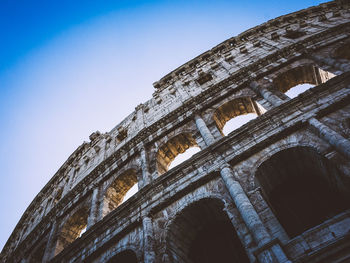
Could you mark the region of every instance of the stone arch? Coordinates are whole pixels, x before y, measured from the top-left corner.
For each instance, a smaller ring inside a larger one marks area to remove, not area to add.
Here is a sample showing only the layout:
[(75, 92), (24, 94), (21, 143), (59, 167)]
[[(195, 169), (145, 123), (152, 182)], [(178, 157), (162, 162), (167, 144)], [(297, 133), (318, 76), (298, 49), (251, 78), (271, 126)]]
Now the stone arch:
[(185, 152), (187, 150), (192, 147), (197, 147), (198, 145), (196, 141), (190, 133), (181, 133), (177, 135), (169, 139), (169, 140), (159, 147), (157, 154), (157, 166), (158, 174), (162, 174), (166, 172), (168, 170), (171, 163), (175, 158), (178, 155)]
[(110, 263), (138, 263), (138, 259), (136, 254), (133, 250), (129, 249), (125, 249), (116, 254), (111, 258), (107, 261), (105, 262)]
[(290, 148), (297, 147), (309, 147), (314, 149), (318, 154), (322, 155), (322, 153), (321, 149), (319, 145), (308, 142), (296, 141), (291, 141), (293, 142), (289, 142), (280, 144), (276, 144), (272, 145), (264, 150), (264, 152), (261, 156), (254, 164), (251, 168), (251, 178), (254, 179), (257, 171), (261, 164), (268, 160), (269, 159), (275, 154), (283, 150), (286, 150)]
[(185, 206), (180, 210), (167, 226), (166, 244), (167, 248), (167, 253), (170, 258), (171, 262), (233, 262), (250, 262), (244, 248), (241, 243), (225, 209), (225, 203), (222, 199), (216, 198), (201, 198)]
[(102, 216), (106, 215), (110, 212), (115, 209), (123, 202), (125, 197), (127, 193), (132, 187), (138, 183), (139, 179), (137, 171), (135, 168), (130, 168), (118, 174), (108, 186), (105, 190), (103, 194), (103, 200)]
[(314, 86), (321, 84), (327, 81), (335, 76), (334, 74), (327, 71), (321, 69), (312, 64), (306, 64), (304, 65), (295, 67), (288, 70), (278, 75), (273, 81), (273, 86), (278, 90), (283, 93), (287, 92), (301, 84), (310, 84)]
[(333, 53), (333, 57), (337, 59), (343, 59), (350, 60), (350, 42), (348, 42), (335, 49)]
[(255, 176), (261, 188), (263, 196), (290, 238), (294, 237), (332, 217), (349, 207), (349, 191), (344, 186), (341, 173), (334, 164), (333, 164), (312, 147), (297, 146), (278, 151), (271, 156), (260, 165), (257, 170)]
[(213, 114), (213, 118), (219, 130), (223, 135), (223, 129), (227, 122), (236, 117), (248, 114), (253, 114), (256, 116), (261, 115), (262, 111), (264, 111), (260, 105), (259, 109), (259, 105), (249, 97), (239, 97), (224, 103), (217, 108)]
[(100, 262), (125, 262), (123, 261), (115, 260), (118, 259), (118, 255), (126, 251), (132, 252), (132, 259), (135, 254), (137, 262), (142, 262), (143, 257), (143, 253), (141, 249), (140, 250), (140, 245), (130, 244), (132, 243), (126, 243), (128, 244), (122, 243), (123, 244), (118, 243), (117, 245), (112, 247), (105, 251), (103, 253), (98, 259), (97, 261)]
[(57, 241), (55, 251), (55, 255), (57, 255), (71, 243), (78, 238), (79, 238), (82, 233), (84, 229), (86, 229), (89, 211), (89, 209), (85, 206), (78, 209), (70, 216), (67, 219), (63, 225), (59, 234), (57, 238)]

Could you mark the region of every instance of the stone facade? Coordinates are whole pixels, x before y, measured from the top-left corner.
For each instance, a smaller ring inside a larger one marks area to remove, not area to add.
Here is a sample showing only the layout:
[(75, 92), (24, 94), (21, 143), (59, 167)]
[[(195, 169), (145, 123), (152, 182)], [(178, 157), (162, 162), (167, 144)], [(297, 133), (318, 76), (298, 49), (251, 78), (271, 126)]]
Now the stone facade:
[[(20, 220), (1, 253), (0, 262), (242, 262), (350, 262), (350, 256), (350, 14), (348, 1), (333, 1), (274, 19), (227, 40), (183, 65), (154, 83), (155, 91), (152, 99), (136, 107), (135, 111), (108, 133), (96, 132), (73, 153), (31, 203)], [(248, 113), (256, 113), (256, 118), (224, 137), (222, 129), (229, 119)], [(194, 146), (200, 147), (201, 151), (175, 168), (169, 169), (169, 165), (177, 155)], [(285, 94), (292, 86), (308, 82), (316, 86), (291, 99)], [(140, 190), (123, 204), (123, 196), (136, 182)]]

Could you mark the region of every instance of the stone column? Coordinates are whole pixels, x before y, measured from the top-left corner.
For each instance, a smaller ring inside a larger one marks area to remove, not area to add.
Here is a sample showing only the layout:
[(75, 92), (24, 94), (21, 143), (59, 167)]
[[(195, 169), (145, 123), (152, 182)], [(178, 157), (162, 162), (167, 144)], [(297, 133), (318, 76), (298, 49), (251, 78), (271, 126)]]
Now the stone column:
[(56, 239), (55, 237), (57, 229), (57, 222), (54, 221), (52, 224), (51, 228), (47, 242), (45, 250), (43, 257), (42, 262), (49, 262), (50, 259), (54, 257), (55, 253), (56, 246)]
[(270, 91), (265, 88), (259, 86), (257, 82), (253, 81), (254, 82), (251, 82), (250, 86), (253, 91), (259, 94), (266, 100), (272, 104), (274, 106), (278, 106), (285, 102), (284, 101), (276, 95), (274, 94)]
[(87, 230), (98, 221), (99, 202), (99, 187), (95, 186), (97, 187), (93, 190), (91, 201), (91, 204), (90, 211), (87, 222)]
[(140, 150), (140, 159), (141, 163), (142, 177), (142, 181), (141, 185), (139, 182), (139, 188), (141, 188), (146, 185), (150, 183), (151, 181), (151, 177), (149, 172), (147, 159), (146, 155), (146, 151), (144, 146), (142, 146)]
[(214, 137), (213, 136), (202, 118), (197, 114), (196, 114), (194, 118), (195, 118), (195, 122), (198, 129), (206, 145), (208, 146), (214, 143), (215, 141)]
[(324, 124), (315, 118), (310, 118), (308, 121), (309, 125), (311, 126), (313, 131), (320, 137), (326, 141), (342, 154), (349, 159), (350, 159), (350, 141), (345, 138), (341, 135)]
[(142, 219), (143, 227), (143, 232), (144, 252), (144, 263), (151, 263), (155, 262), (155, 254), (153, 248), (153, 242), (154, 244), (153, 237), (153, 227), (152, 220), (151, 218), (146, 216)]
[(221, 169), (220, 173), (223, 180), (242, 218), (253, 237), (258, 246), (256, 256), (261, 263), (286, 262), (290, 262), (284, 253), (278, 242), (270, 236), (255, 209), (238, 181), (235, 180), (232, 170), (228, 164), (224, 164)]
[(335, 69), (340, 70), (344, 72), (350, 71), (350, 64), (344, 63), (332, 58), (328, 57), (324, 57), (316, 55), (310, 55), (310, 57), (318, 63), (327, 65), (334, 68)]

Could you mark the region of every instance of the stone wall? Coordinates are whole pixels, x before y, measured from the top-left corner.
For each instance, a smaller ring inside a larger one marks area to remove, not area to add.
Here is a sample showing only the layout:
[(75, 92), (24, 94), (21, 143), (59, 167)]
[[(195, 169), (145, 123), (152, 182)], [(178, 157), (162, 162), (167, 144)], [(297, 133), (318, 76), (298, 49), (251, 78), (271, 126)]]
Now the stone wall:
[[(191, 247), (201, 243), (197, 237), (201, 230), (194, 227), (221, 222), (234, 237), (230, 242), (241, 248), (233, 257), (243, 262), (344, 262), (350, 255), (346, 252), (350, 245), (350, 211), (344, 206), (334, 215), (327, 211), (327, 219), (292, 237), (288, 235), (279, 211), (268, 196), (266, 188), (257, 178), (259, 168), (288, 149), (307, 149), (315, 153), (316, 159), (329, 165), (331, 181), (345, 203), (349, 201), (350, 183), (350, 72), (349, 52), (350, 38), (350, 14), (348, 1), (334, 1), (274, 19), (227, 40), (183, 65), (153, 84), (155, 89), (152, 99), (136, 107), (135, 111), (108, 133), (96, 132), (73, 153), (33, 201), (23, 215), (1, 253), (0, 260), (6, 262), (106, 262), (116, 256), (129, 258), (131, 262), (195, 262)], [(251, 112), (258, 114), (256, 118), (227, 135), (223, 135), (222, 128), (229, 119)], [(175, 168), (168, 170), (168, 166), (177, 155), (196, 145), (202, 150)], [(290, 87), (307, 82), (316, 86), (291, 99), (284, 94)], [(137, 181), (140, 190), (126, 202), (119, 204), (127, 190)], [(80, 231), (86, 227), (86, 232), (80, 235)]]

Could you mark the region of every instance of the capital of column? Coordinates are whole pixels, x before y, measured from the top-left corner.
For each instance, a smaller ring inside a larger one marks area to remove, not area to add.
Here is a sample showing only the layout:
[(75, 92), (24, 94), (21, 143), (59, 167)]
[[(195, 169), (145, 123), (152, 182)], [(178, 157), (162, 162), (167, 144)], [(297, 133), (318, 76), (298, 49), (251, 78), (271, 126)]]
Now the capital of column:
[(310, 126), (311, 126), (318, 136), (322, 138), (326, 141), (342, 154), (349, 159), (350, 159), (350, 141), (345, 138), (340, 134), (321, 122), (315, 118), (311, 118), (307, 120)]
[(250, 84), (250, 88), (255, 92), (257, 93), (274, 106), (278, 106), (285, 102), (284, 101), (270, 91), (263, 87), (259, 86), (259, 85), (256, 81), (252, 81)]
[(264, 263), (271, 262), (271, 256), (276, 261), (283, 263), (291, 263), (291, 262), (286, 256), (284, 252), (281, 247), (281, 245), (279, 239), (275, 238), (273, 239), (272, 239), (267, 243), (259, 247), (253, 251), (253, 254), (258, 258), (259, 262)]
[(316, 62), (330, 66), (336, 69), (340, 70), (344, 72), (350, 71), (350, 64), (343, 63), (335, 59), (328, 57), (325, 58), (318, 55), (316, 55), (310, 54), (311, 59), (315, 60)]

